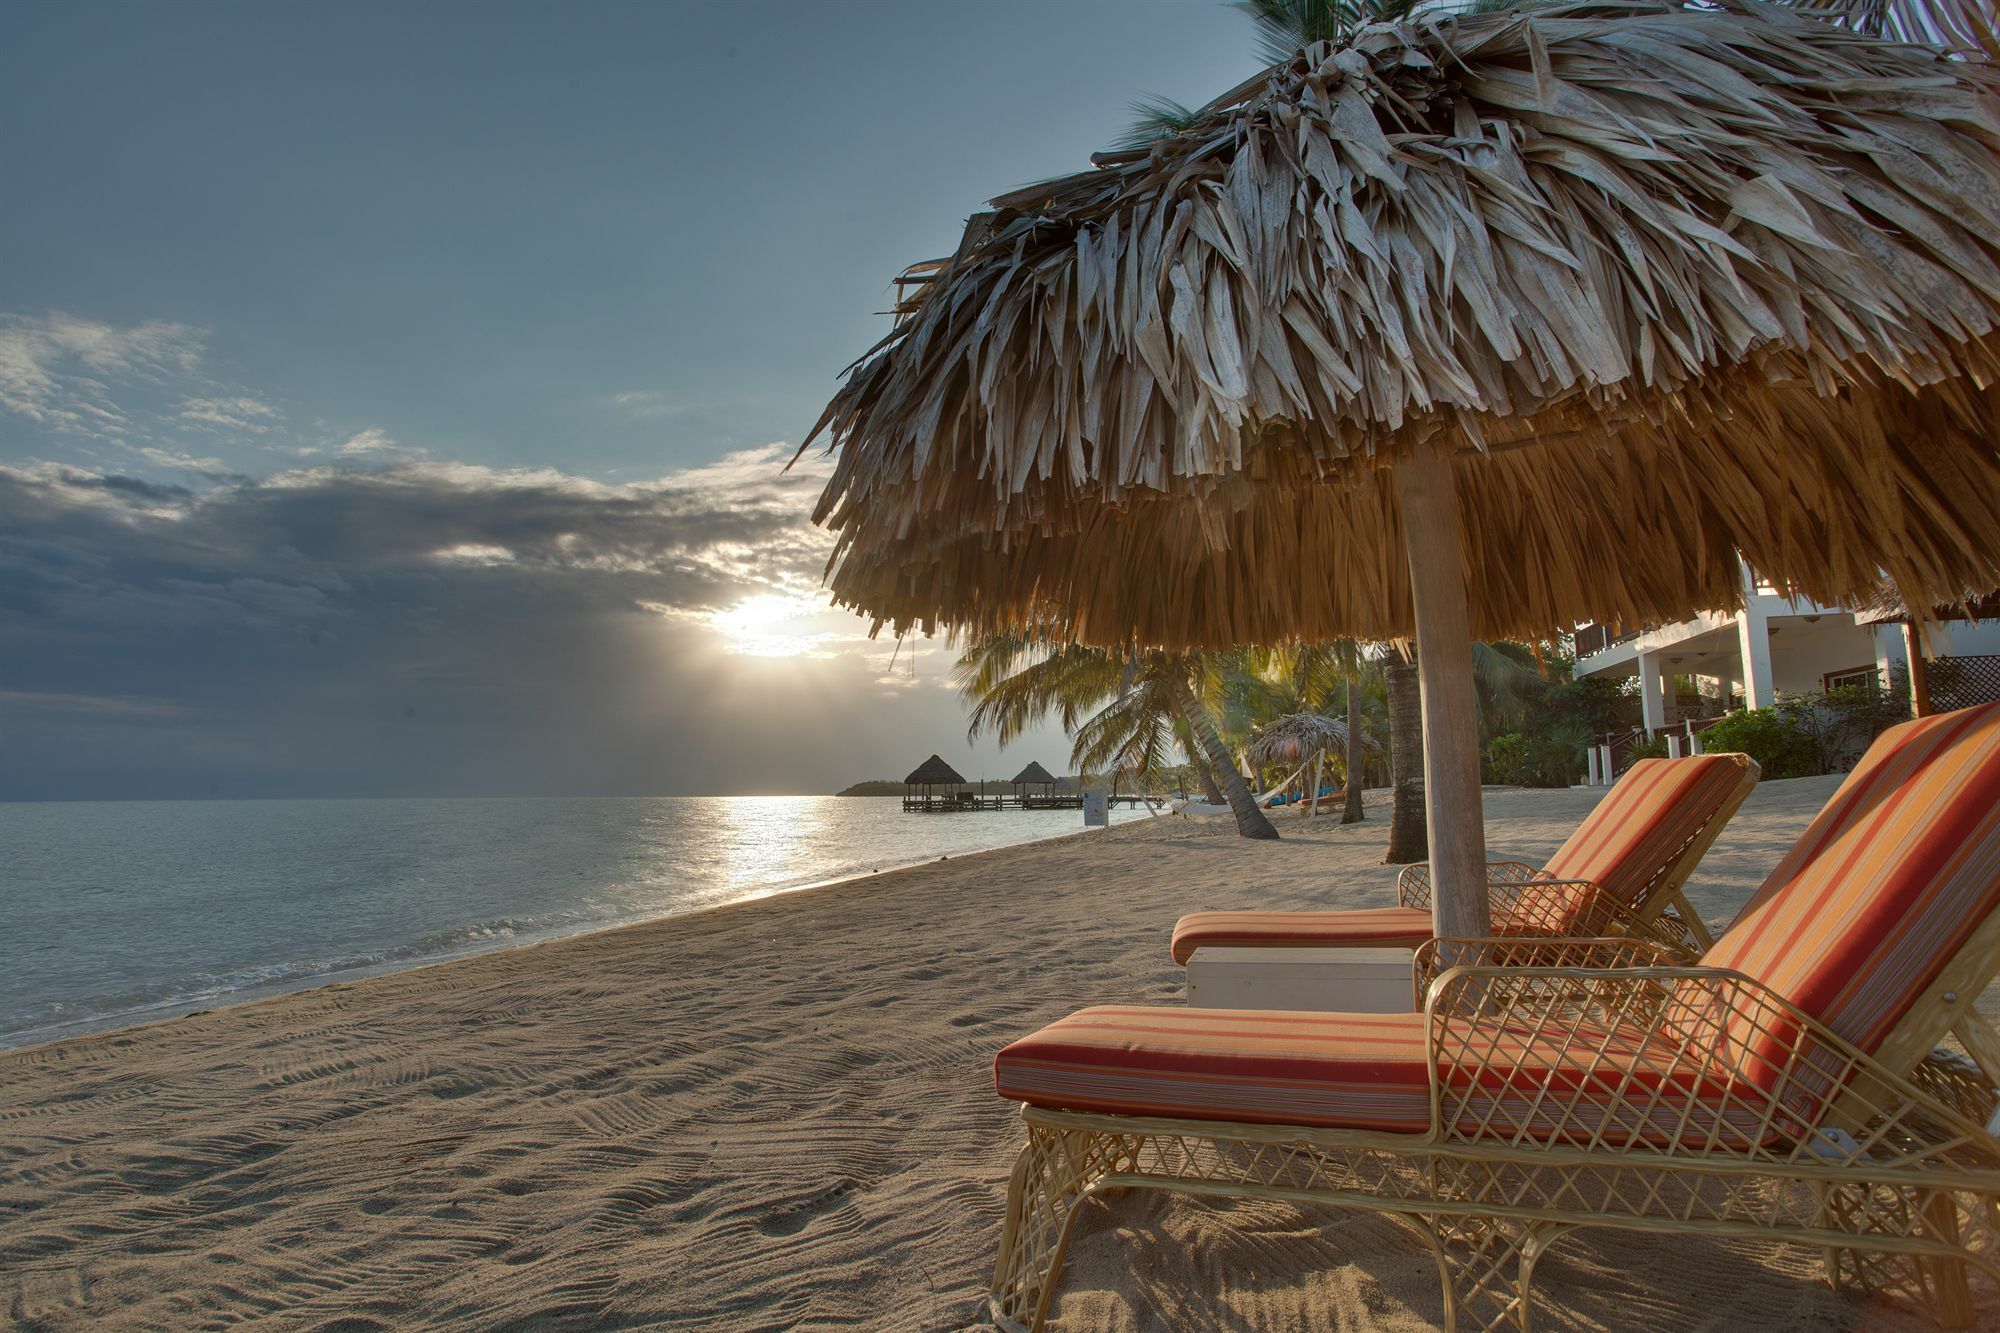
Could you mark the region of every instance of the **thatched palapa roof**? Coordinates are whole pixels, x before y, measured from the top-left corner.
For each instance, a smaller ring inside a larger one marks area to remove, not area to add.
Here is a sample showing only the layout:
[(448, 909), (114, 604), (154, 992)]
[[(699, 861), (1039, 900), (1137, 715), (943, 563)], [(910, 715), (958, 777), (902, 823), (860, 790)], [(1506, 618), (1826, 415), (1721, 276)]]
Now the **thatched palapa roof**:
[[(1251, 760), (1257, 764), (1298, 764), (1320, 753), (1335, 757), (1344, 756), (1348, 729), (1343, 720), (1316, 713), (1302, 712), (1284, 715), (1258, 728), (1248, 747)], [(1360, 737), (1363, 750), (1369, 753), (1380, 753), (1380, 743), (1363, 730)]]
[(1773, 6), (1727, 1), (1711, 11), (1648, 3), (1606, 3), (1368, 26), (1346, 50), (1318, 44), (1215, 100), (1190, 130), (992, 202), (950, 258), (912, 270), (897, 329), (848, 378), (820, 424), (839, 456), (816, 517), (839, 535), (828, 579), (837, 600), (896, 628), (1030, 629), (1089, 642), (1192, 646), (1408, 633), (1412, 616), (1392, 466), (1425, 440), (1453, 452), (1473, 630), (1489, 637), (1590, 620), (1643, 623), (1740, 601), (1736, 550), (1779, 584), (1829, 602), (1864, 597), (1885, 572), (1916, 601), (2000, 583), (2000, 83), (1991, 64), (1880, 40)]
[(1054, 784), (1058, 779), (1036, 761), (1031, 761), (1012, 781), (1016, 784)]
[(963, 784), (966, 780), (938, 755), (934, 754), (903, 780), (909, 785)]
[[(1982, 593), (1968, 592), (1932, 606), (1928, 619), (1939, 622), (1956, 619), (1979, 621), (2000, 619), (2000, 588)], [(1856, 623), (1863, 626), (1887, 623), (1908, 623), (1911, 619), (1909, 606), (1894, 588), (1884, 588), (1874, 597), (1856, 608), (1854, 615)]]

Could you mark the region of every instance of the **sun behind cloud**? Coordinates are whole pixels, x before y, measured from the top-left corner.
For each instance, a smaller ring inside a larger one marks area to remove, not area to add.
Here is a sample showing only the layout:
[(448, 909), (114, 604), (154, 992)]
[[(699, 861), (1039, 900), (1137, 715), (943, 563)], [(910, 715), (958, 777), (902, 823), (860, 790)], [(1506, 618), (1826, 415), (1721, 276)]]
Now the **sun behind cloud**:
[(823, 651), (824, 645), (840, 636), (822, 628), (829, 609), (821, 599), (781, 594), (760, 594), (746, 598), (729, 608), (709, 614), (709, 622), (724, 638), (729, 651), (745, 656), (792, 657)]

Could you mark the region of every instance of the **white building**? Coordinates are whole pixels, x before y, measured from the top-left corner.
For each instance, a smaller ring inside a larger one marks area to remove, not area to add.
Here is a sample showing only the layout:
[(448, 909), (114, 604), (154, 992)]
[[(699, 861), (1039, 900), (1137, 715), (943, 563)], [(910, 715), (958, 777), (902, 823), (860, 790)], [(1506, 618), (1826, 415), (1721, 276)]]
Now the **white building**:
[[(1578, 630), (1576, 676), (1638, 677), (1643, 726), (1648, 735), (1737, 707), (1769, 707), (1779, 694), (1805, 693), (1868, 678), (1889, 686), (1895, 665), (1907, 665), (1904, 627), (1899, 623), (1860, 624), (1854, 609), (1783, 597), (1744, 565), (1745, 610), (1707, 615), (1616, 637), (1599, 625)], [(2000, 654), (2000, 621), (1956, 621), (1934, 628), (1926, 642), (1927, 658), (1983, 659)], [(1693, 677), (1699, 695), (1675, 697), (1668, 683), (1678, 676)]]

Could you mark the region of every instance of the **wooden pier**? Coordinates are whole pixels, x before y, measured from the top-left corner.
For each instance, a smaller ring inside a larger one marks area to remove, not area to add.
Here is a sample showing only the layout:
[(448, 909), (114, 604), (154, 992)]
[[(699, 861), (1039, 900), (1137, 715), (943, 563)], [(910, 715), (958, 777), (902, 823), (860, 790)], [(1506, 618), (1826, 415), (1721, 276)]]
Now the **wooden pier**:
[[(1083, 803), (1082, 792), (1057, 792), (1046, 794), (1025, 794), (1008, 791), (933, 791), (905, 794), (902, 803), (903, 811), (924, 813), (952, 813), (976, 811), (1019, 810), (1081, 810)], [(1119, 793), (1106, 797), (1110, 803), (1132, 806), (1143, 804), (1147, 798), (1139, 794)]]
[[(1038, 763), (1031, 763), (1010, 782), (968, 782), (935, 753), (905, 779), (907, 789), (901, 803), (904, 812), (949, 813), (1015, 810), (1082, 810), (1083, 792), (1052, 774)], [(1139, 794), (1112, 791), (1106, 798), (1110, 804), (1138, 805), (1147, 799)]]

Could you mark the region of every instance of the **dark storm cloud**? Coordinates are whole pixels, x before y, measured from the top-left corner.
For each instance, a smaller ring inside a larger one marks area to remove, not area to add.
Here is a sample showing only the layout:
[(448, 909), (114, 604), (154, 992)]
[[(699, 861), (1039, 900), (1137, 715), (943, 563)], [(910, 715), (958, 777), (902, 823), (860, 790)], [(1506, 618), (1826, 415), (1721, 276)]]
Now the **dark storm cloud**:
[(551, 472), (511, 473), (429, 462), (375, 471), (308, 469), (260, 481), (232, 480), (203, 491), (52, 465), (0, 470), (0, 797), (484, 790), (632, 790), (658, 786), (661, 749), (702, 748), (701, 676), (717, 652), (697, 616), (761, 592), (804, 587), (816, 580), (825, 545), (804, 520), (818, 478), (779, 475), (774, 451), (755, 451), (649, 485), (605, 486)]

